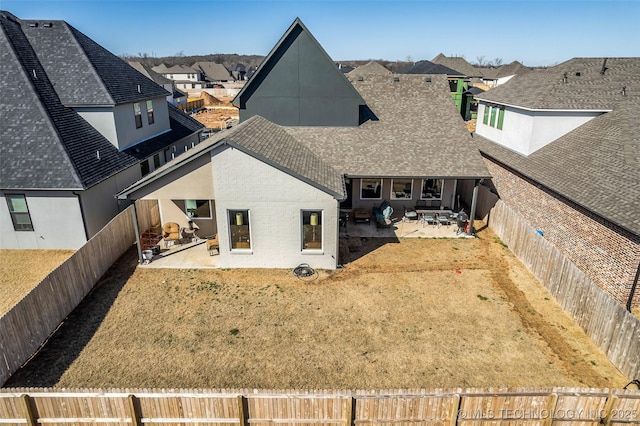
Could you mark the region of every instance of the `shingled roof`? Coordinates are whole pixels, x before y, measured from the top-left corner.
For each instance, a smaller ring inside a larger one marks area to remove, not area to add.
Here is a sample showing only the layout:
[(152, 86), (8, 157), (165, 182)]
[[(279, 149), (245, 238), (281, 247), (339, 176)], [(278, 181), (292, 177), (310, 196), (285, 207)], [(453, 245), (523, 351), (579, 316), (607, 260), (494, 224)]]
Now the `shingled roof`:
[(339, 172), (348, 176), (474, 178), (484, 178), (490, 176), (483, 161), (450, 97), (446, 75), (367, 75), (361, 79), (348, 75), (351, 82), (361, 95), (375, 117), (357, 127), (287, 127), (286, 130)]
[(37, 56), (49, 79), (53, 84), (61, 102), (67, 106), (94, 105), (114, 105), (168, 95), (167, 91), (133, 68), (125, 61), (110, 52), (64, 21), (20, 20), (22, 31)]
[(414, 63), (415, 64), (404, 66), (394, 72), (397, 74), (444, 74), (450, 76), (466, 76), (461, 72), (443, 65), (437, 64), (426, 60), (422, 60)]
[(371, 61), (364, 65), (358, 67), (347, 73), (350, 76), (368, 75), (375, 74), (380, 74), (384, 75), (391, 74), (392, 72), (379, 63), (374, 61)]
[(128, 61), (129, 65), (131, 66), (139, 72), (155, 82), (160, 85), (169, 84), (173, 84), (173, 80), (169, 79), (165, 77), (161, 74), (155, 71), (151, 68), (139, 62), (135, 61)]
[[(3, 123), (0, 127), (0, 181), (3, 189), (83, 189), (91, 186), (127, 167), (137, 164), (136, 158), (119, 151), (104, 137), (73, 110), (63, 105), (57, 91), (67, 94), (69, 99), (74, 99), (73, 93), (69, 93), (65, 88), (54, 87), (31, 42), (34, 38), (28, 38), (25, 34), (38, 28), (29, 25), (38, 21), (22, 21), (4, 10), (0, 15), (0, 74), (2, 78), (3, 95), (0, 108)], [(67, 33), (69, 27), (53, 20), (51, 28), (40, 28), (45, 31), (60, 27)], [(97, 96), (113, 100), (113, 95), (102, 85), (103, 90)], [(123, 61), (119, 60), (126, 67), (137, 73)], [(59, 49), (71, 49), (63, 44)], [(98, 91), (101, 85), (95, 85)]]
[(462, 57), (448, 57), (441, 53), (431, 60), (432, 63), (442, 65), (452, 69), (456, 70), (464, 75), (468, 77), (480, 77), (483, 75), (482, 71), (472, 65), (468, 62)]
[(341, 175), (311, 150), (294, 138), (281, 127), (257, 115), (249, 118), (231, 129), (220, 132), (173, 160), (169, 162), (118, 194), (119, 198), (126, 198), (126, 196), (185, 164), (203, 155), (207, 155), (211, 150), (224, 145), (232, 146), (255, 158), (330, 194), (338, 199), (345, 199), (345, 189)]
[(543, 70), (534, 70), (523, 75), (517, 75), (506, 83), (477, 96), (477, 99), (526, 109), (539, 110), (551, 109), (560, 110), (583, 110), (610, 111), (614, 104), (624, 98), (623, 91), (625, 87), (631, 91), (637, 86), (637, 77), (640, 73), (640, 58), (575, 58), (556, 66)]
[(531, 71), (531, 68), (526, 67), (518, 61), (514, 61), (509, 64), (504, 65), (494, 68), (483, 68), (483, 75), (486, 80), (492, 78), (496, 79), (509, 76), (520, 75), (525, 74)]
[(234, 80), (230, 72), (223, 64), (212, 62), (197, 62), (192, 65), (192, 68), (199, 70), (205, 74), (206, 78), (210, 81), (223, 81)]

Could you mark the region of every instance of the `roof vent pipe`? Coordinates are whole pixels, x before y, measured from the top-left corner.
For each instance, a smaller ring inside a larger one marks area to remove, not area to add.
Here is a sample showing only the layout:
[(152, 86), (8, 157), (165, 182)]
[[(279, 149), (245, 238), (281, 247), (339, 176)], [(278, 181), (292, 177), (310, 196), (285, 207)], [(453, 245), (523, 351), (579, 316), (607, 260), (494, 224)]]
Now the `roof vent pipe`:
[(141, 93), (141, 86), (139, 83), (137, 86), (137, 92), (140, 93)]
[(563, 83), (567, 83), (568, 81), (567, 72), (565, 72), (563, 76), (563, 80), (562, 81)]
[(626, 86), (623, 86), (622, 91), (623, 92), (621, 92), (623, 96), (626, 96), (627, 94)]
[(400, 80), (400, 78), (398, 77), (394, 77), (393, 81), (395, 82), (399, 82)]
[(96, 152), (96, 156), (99, 161), (100, 159), (100, 153), (98, 149)]
[(601, 76), (602, 74), (603, 76), (608, 68), (606, 67), (607, 59), (608, 58), (604, 58), (603, 64), (600, 72)]
[(33, 78), (36, 79), (37, 79), (37, 74), (35, 69), (32, 70), (33, 74)]

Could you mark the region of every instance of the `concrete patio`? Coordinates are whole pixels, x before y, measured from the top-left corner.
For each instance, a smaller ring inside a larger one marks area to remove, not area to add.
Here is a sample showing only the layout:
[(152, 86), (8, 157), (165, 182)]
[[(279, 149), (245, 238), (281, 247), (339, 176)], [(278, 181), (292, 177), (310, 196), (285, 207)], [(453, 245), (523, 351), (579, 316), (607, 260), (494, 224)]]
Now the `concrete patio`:
[[(428, 224), (418, 220), (408, 221), (399, 216), (391, 216), (392, 225), (387, 228), (378, 228), (374, 222), (364, 223), (355, 223), (352, 216), (345, 225), (340, 227), (340, 239), (367, 238), (474, 238), (458, 231), (457, 224), (453, 221), (450, 225)], [(159, 254), (154, 255), (150, 263), (138, 266), (142, 268), (210, 269), (219, 268), (217, 253), (210, 255), (206, 248), (206, 239), (198, 239), (185, 244), (170, 244), (166, 249), (162, 240), (159, 244), (161, 249)]]

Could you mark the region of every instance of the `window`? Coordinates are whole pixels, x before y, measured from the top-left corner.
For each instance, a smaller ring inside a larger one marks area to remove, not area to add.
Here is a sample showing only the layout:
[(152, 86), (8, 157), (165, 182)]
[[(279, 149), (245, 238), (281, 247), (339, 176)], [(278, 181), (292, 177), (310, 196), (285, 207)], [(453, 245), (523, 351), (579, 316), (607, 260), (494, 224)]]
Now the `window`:
[(443, 181), (442, 179), (423, 179), (422, 184), (421, 199), (442, 199), (442, 195)]
[(502, 130), (503, 126), (504, 118), (505, 108), (503, 105), (499, 110), (498, 116), (497, 129)]
[(211, 211), (210, 204), (209, 200), (185, 200), (186, 215), (191, 218), (204, 218), (211, 219)]
[(368, 179), (361, 179), (361, 194), (360, 199), (381, 199), (381, 194), (382, 180), (377, 178), (372, 179), (366, 178)]
[(27, 204), (25, 195), (21, 194), (6, 194), (5, 196), (15, 231), (34, 231)]
[(322, 249), (322, 211), (314, 210), (302, 210), (302, 246), (303, 250), (315, 250)]
[(249, 210), (228, 210), (228, 218), (230, 226), (230, 235), (231, 249), (251, 249), (250, 240), (249, 217)]
[(154, 122), (153, 103), (152, 100), (147, 100), (146, 103), (147, 112), (148, 122), (149, 125), (153, 124)]
[(412, 199), (412, 179), (392, 179), (391, 199)]
[(455, 93), (457, 93), (458, 89), (458, 80), (456, 79), (454, 80), (449, 80), (450, 92)]
[(486, 104), (484, 106), (484, 113), (483, 120), (483, 124), (488, 124), (488, 121), (490, 106)]
[(141, 174), (143, 177), (150, 173), (150, 167), (148, 159), (144, 160), (140, 163), (141, 170)]
[(160, 154), (158, 153), (153, 156), (154, 169), (156, 169), (160, 167), (161, 165), (160, 158)]
[(141, 128), (142, 126), (141, 110), (140, 103), (134, 103), (134, 107), (135, 121), (136, 128)]
[(496, 118), (497, 108), (494, 106), (491, 107), (490, 117), (490, 121), (489, 125), (492, 127), (495, 127), (495, 122)]

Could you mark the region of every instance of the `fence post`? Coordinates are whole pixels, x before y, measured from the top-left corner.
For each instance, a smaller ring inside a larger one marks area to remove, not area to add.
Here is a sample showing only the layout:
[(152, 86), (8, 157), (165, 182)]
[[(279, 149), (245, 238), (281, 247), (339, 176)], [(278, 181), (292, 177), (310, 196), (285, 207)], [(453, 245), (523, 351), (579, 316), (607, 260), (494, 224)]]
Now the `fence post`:
[(238, 395), (237, 400), (238, 404), (238, 408), (239, 426), (246, 426), (247, 424), (247, 419), (246, 415), (247, 415), (245, 408), (245, 399), (243, 395)]
[(139, 407), (137, 399), (134, 395), (129, 395), (128, 398), (128, 403), (132, 424), (134, 426), (141, 426), (141, 425), (140, 421), (141, 417), (138, 407)]
[(557, 393), (553, 393), (549, 396), (551, 396), (548, 407), (549, 415), (546, 419), (543, 419), (543, 423), (542, 424), (546, 426), (552, 426), (555, 415), (555, 412), (557, 404), (558, 399), (558, 395)]
[(459, 409), (460, 405), (461, 397), (459, 394), (455, 394), (454, 396), (453, 394), (452, 407), (452, 414), (450, 424), (452, 426), (456, 426), (458, 423)]
[(353, 396), (350, 396), (347, 402), (347, 406), (345, 416), (345, 426), (351, 426), (355, 425), (356, 400)]
[(38, 425), (31, 402), (31, 398), (28, 395), (24, 394), (19, 398), (22, 402), (23, 410), (27, 425), (30, 426), (36, 426)]
[(607, 399), (601, 416), (600, 423), (604, 425), (610, 425), (612, 421), (612, 412), (613, 408), (616, 404), (615, 403), (619, 398), (615, 395), (610, 394)]

